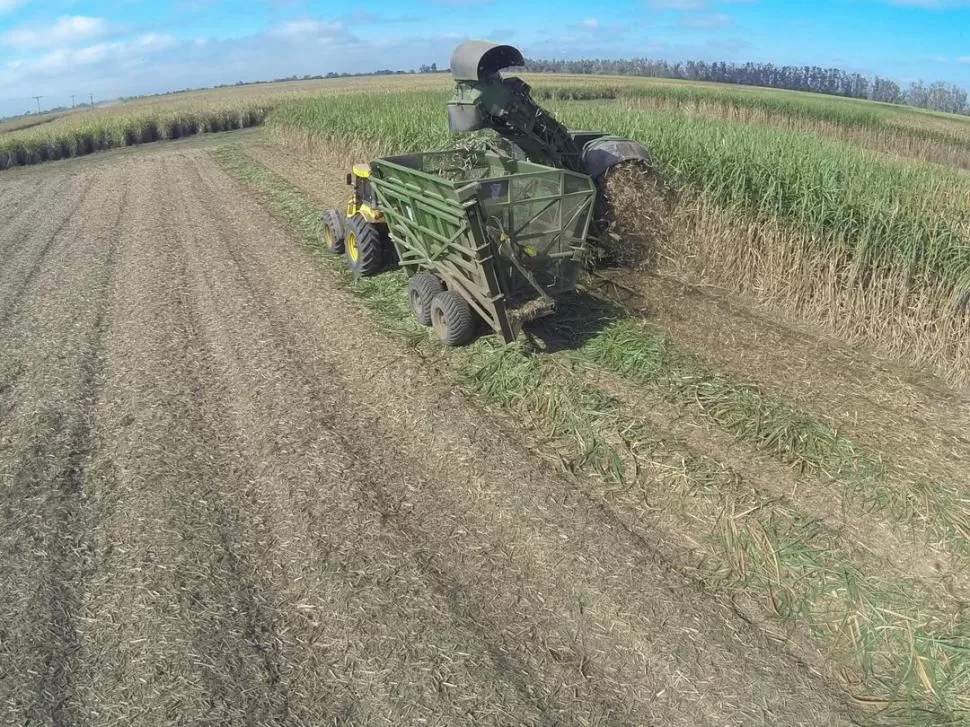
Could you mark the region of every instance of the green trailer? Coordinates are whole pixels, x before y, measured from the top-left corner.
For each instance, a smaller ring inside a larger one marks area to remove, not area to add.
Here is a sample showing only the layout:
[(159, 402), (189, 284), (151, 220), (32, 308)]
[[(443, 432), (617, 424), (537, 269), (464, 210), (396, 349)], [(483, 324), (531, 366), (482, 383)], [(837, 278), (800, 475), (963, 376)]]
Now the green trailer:
[(393, 156), (375, 160), (370, 164), (370, 179), (399, 263), (410, 275), (409, 293), (412, 307), (420, 322), (434, 326), (444, 343), (457, 346), (472, 339), (479, 317), (508, 342), (515, 340), (524, 323), (555, 312), (555, 296), (574, 289), (582, 270), (583, 254), (596, 200), (596, 187), (591, 176), (482, 151), (461, 150)]

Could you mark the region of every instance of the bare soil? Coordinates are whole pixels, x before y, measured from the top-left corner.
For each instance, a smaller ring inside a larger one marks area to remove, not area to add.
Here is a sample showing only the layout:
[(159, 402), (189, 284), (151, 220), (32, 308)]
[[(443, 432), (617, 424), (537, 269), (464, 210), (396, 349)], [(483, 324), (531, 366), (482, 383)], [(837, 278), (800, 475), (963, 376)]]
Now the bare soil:
[(668, 566), (662, 538), (636, 538), (528, 452), (514, 426), (483, 411), (448, 385), (412, 350), (381, 332), (379, 323), (197, 146), (173, 145), (21, 170), (0, 179), (0, 670), (0, 722), (22, 724), (839, 724), (848, 721), (842, 694), (798, 658)]

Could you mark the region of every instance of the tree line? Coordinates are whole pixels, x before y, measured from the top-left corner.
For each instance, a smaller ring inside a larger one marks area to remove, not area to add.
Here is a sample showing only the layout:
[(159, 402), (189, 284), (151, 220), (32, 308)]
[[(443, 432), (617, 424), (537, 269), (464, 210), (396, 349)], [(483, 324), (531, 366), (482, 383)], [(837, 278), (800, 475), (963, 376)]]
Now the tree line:
[(538, 72), (585, 74), (628, 75), (746, 85), (801, 91), (915, 106), (931, 110), (970, 115), (967, 90), (956, 85), (940, 81), (925, 85), (923, 81), (913, 82), (906, 90), (893, 80), (877, 76), (872, 78), (840, 69), (815, 66), (781, 66), (770, 63), (737, 63), (694, 61), (673, 63), (642, 58), (619, 60), (595, 59), (571, 60), (526, 59), (526, 70)]

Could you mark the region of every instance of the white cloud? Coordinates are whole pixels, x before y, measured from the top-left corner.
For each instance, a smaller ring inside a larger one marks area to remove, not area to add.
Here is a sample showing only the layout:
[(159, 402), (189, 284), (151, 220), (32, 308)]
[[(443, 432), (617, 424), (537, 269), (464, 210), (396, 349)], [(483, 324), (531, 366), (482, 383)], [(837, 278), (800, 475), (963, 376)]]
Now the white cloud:
[(690, 14), (684, 17), (681, 21), (681, 25), (687, 28), (701, 30), (712, 30), (730, 27), (735, 23), (730, 17), (722, 13), (706, 13), (702, 14)]
[(957, 58), (957, 62), (961, 64), (963, 64), (970, 65), (970, 56), (961, 56)]
[(50, 26), (25, 26), (13, 29), (0, 36), (0, 43), (20, 49), (42, 48), (68, 45), (102, 36), (110, 32), (110, 24), (103, 18), (80, 16), (61, 16)]
[(150, 33), (139, 36), (131, 41), (121, 42), (103, 43), (75, 49), (56, 49), (34, 60), (21, 62), (19, 67), (24, 73), (39, 72), (44, 74), (53, 75), (83, 66), (88, 66), (104, 62), (117, 62), (143, 59), (145, 54), (168, 49), (176, 45), (176, 40), (170, 36)]
[(343, 32), (343, 24), (339, 22), (330, 23), (311, 18), (305, 18), (281, 23), (270, 31), (270, 35), (281, 38), (289, 38), (315, 36), (332, 36)]
[(629, 31), (629, 27), (616, 22), (604, 22), (595, 17), (591, 17), (566, 27), (567, 33), (563, 35), (552, 34), (558, 44), (567, 44), (578, 45), (588, 48), (591, 43), (595, 44), (609, 39), (616, 40), (626, 35)]

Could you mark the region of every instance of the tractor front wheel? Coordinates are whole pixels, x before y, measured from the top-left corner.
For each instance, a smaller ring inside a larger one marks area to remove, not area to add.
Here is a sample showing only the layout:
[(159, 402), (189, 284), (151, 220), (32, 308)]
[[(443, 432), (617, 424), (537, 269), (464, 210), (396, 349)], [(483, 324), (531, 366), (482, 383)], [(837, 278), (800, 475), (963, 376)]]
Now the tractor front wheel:
[(474, 314), (470, 306), (462, 296), (452, 291), (444, 291), (435, 296), (431, 304), (431, 318), (434, 329), (442, 342), (447, 346), (460, 346), (469, 342), (475, 334), (475, 321)]
[(426, 272), (420, 272), (411, 278), (409, 284), (409, 295), (411, 307), (420, 325), (428, 326), (432, 325), (431, 305), (434, 298), (443, 292), (444, 288), (440, 280), (433, 274)]
[(373, 275), (380, 271), (383, 263), (383, 243), (380, 232), (375, 226), (369, 223), (361, 215), (357, 214), (348, 219), (344, 242), (345, 251), (349, 267), (356, 273), (363, 276)]
[(329, 209), (322, 215), (324, 241), (327, 251), (334, 254), (338, 254), (343, 253), (345, 248), (344, 241), (343, 217), (337, 209)]

